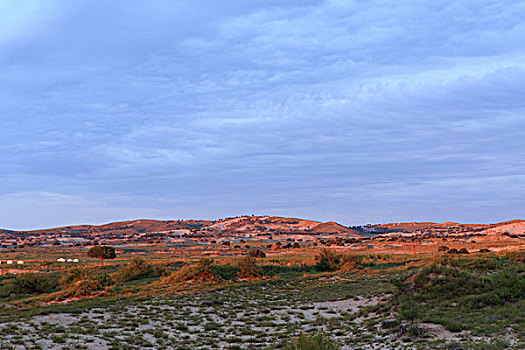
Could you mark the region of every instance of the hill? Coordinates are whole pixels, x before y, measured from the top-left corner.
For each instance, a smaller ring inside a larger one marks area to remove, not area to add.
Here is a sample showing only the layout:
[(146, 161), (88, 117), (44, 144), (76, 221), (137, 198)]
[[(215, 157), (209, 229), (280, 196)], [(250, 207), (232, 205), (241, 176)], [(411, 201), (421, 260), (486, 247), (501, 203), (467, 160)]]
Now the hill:
[(491, 224), (465, 224), (450, 222), (441, 223), (423, 222), (394, 223), (360, 226), (349, 228), (333, 221), (325, 222), (295, 218), (272, 216), (240, 216), (214, 220), (136, 220), (110, 223), (101, 225), (79, 225), (29, 231), (20, 231), (0, 230), (0, 244), (6, 247), (58, 244), (88, 245), (95, 244), (126, 244), (130, 243), (147, 244), (165, 242), (183, 242), (188, 239), (202, 242), (226, 238), (250, 238), (271, 239), (275, 237), (282, 240), (306, 238), (310, 240), (322, 235), (345, 236), (361, 239), (385, 236), (417, 235), (428, 238), (451, 237), (456, 238), (477, 236), (497, 240), (504, 234), (507, 238), (520, 239), (525, 233), (525, 220), (514, 220)]
[(331, 221), (324, 223), (322, 223), (314, 227), (311, 231), (313, 233), (317, 233), (338, 234), (346, 234), (358, 236), (357, 232), (349, 228), (335, 222)]

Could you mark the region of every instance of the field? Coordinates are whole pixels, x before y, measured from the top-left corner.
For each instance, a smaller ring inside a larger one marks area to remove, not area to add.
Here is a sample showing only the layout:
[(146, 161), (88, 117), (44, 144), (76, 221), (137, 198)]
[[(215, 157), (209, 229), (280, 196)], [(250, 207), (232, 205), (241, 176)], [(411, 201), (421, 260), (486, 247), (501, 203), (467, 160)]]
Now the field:
[[(426, 248), (410, 254), (410, 243), (403, 252), (389, 253), (377, 246), (353, 251), (338, 247), (308, 247), (278, 250), (252, 243), (248, 248), (239, 248), (190, 244), (185, 246), (167, 245), (128, 245), (117, 248), (117, 259), (101, 261), (87, 257), (84, 247), (64, 246), (30, 247), (7, 250), (2, 253), (0, 293), (1, 349), (250, 349), (300, 348), (300, 341), (313, 343), (308, 349), (336, 348), (347, 349), (522, 349), (525, 344), (525, 251), (516, 249), (466, 254), (451, 254)], [(56, 263), (59, 257), (79, 258), (79, 263)], [(14, 265), (5, 265), (5, 259), (15, 260)], [(15, 265), (22, 258), (24, 265)]]

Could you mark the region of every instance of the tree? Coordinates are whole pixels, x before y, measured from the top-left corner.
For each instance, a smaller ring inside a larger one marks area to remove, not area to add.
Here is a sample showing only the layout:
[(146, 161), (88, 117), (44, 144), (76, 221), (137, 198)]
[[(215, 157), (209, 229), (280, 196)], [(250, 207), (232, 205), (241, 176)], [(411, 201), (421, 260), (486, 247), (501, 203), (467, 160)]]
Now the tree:
[(100, 260), (102, 264), (102, 260), (115, 259), (116, 257), (115, 248), (114, 248), (110, 246), (93, 246), (87, 253), (88, 257), (96, 258), (100, 259)]
[(400, 305), (399, 309), (399, 313), (402, 318), (408, 321), (413, 325), (420, 317), (421, 319), (422, 314), (418, 304), (417, 304), (414, 300), (410, 299)]

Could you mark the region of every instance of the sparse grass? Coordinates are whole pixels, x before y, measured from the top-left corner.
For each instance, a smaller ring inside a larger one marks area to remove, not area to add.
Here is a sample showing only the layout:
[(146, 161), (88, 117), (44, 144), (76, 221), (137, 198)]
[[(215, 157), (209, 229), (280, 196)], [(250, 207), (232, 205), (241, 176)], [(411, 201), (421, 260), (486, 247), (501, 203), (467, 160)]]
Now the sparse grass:
[[(340, 254), (337, 267), (326, 272), (315, 265), (313, 252), (303, 258), (299, 255), (281, 255), (278, 259), (264, 258), (260, 267), (254, 262), (256, 274), (265, 278), (239, 279), (243, 274), (237, 257), (208, 259), (164, 260), (163, 264), (153, 260), (128, 259), (101, 266), (81, 266), (75, 270), (68, 265), (51, 267), (49, 271), (38, 274), (37, 282), (53, 277), (56, 281), (54, 287), (40, 291), (30, 288), (33, 293), (0, 295), (0, 347), (8, 349), (23, 344), (28, 348), (45, 348), (44, 340), (65, 348), (81, 348), (81, 344), (95, 343), (110, 349), (163, 348), (284, 348), (303, 336), (314, 339), (319, 330), (338, 344), (358, 349), (372, 342), (388, 348), (446, 348), (451, 341), (435, 338), (419, 325), (427, 323), (437, 324), (457, 335), (454, 341), (463, 348), (483, 348), (473, 337), (486, 337), (497, 345), (517, 348), (525, 342), (525, 321), (521, 310), (525, 309), (523, 277), (525, 269), (518, 253), (511, 256), (493, 254), (431, 257), (396, 256), (376, 254), (346, 257)], [(89, 297), (75, 302), (47, 304), (42, 303), (75, 294), (65, 294), (71, 287), (86, 281), (98, 284), (76, 295)], [(379, 303), (351, 310), (342, 308), (316, 306), (318, 302), (349, 301), (357, 303), (379, 297)], [(0, 289), (12, 286), (15, 276), (0, 277)], [(77, 321), (55, 324), (53, 319), (62, 315)], [(514, 340), (497, 343), (497, 337), (504, 335)], [(162, 266), (162, 273), (151, 272), (152, 265)]]

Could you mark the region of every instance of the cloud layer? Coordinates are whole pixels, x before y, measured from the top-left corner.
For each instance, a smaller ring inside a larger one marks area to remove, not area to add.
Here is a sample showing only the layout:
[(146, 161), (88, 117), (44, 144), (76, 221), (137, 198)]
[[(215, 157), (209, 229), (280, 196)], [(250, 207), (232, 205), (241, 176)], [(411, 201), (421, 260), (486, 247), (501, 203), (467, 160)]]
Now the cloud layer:
[(525, 1), (439, 1), (428, 4), (407, 0), (397, 5), (387, 1), (284, 1), (216, 2), (201, 0), (169, 3), (143, 1), (106, 3), (95, 1), (50, 2), (30, 1), (23, 6), (9, 0), (0, 5), (0, 31), (0, 110), (0, 158), (3, 162), (0, 177), (0, 227), (25, 228), (87, 222), (93, 223), (137, 217), (218, 217), (252, 213), (302, 216), (317, 219), (335, 219), (347, 224), (410, 220), (494, 221), (520, 217), (525, 209), (525, 57)]

